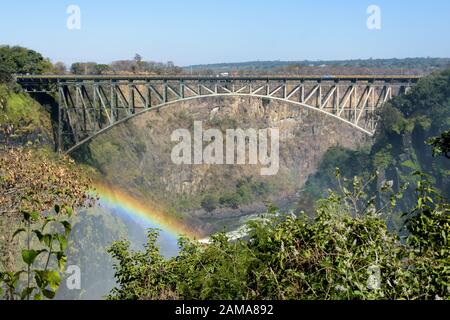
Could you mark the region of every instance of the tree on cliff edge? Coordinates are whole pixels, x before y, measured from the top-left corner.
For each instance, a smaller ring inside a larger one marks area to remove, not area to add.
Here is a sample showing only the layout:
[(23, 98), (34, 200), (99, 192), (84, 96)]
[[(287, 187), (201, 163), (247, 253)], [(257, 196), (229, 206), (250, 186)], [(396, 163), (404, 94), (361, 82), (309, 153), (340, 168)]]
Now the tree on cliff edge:
[(0, 46), (0, 82), (10, 82), (13, 74), (41, 74), (51, 70), (52, 66), (49, 60), (44, 58), (40, 53), (29, 49), (17, 46), (12, 47), (8, 46)]

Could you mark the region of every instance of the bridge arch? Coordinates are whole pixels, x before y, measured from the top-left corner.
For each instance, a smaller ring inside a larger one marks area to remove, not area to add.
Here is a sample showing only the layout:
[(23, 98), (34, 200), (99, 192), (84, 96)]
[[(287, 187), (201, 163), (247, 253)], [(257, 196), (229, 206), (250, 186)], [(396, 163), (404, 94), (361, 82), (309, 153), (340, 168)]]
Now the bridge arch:
[(275, 97), (268, 97), (260, 95), (240, 94), (214, 94), (209, 95), (197, 96), (172, 101), (150, 108), (139, 111), (108, 126), (99, 130), (88, 137), (80, 141), (75, 145), (64, 152), (68, 154), (72, 153), (83, 145), (93, 140), (100, 135), (105, 133), (111, 130), (117, 126), (141, 115), (170, 107), (178, 103), (182, 103), (186, 101), (190, 101), (218, 97), (245, 97), (265, 99), (286, 103), (309, 109), (322, 114), (323, 115), (344, 123), (369, 136), (373, 136), (373, 133), (353, 123), (336, 115), (306, 104)]

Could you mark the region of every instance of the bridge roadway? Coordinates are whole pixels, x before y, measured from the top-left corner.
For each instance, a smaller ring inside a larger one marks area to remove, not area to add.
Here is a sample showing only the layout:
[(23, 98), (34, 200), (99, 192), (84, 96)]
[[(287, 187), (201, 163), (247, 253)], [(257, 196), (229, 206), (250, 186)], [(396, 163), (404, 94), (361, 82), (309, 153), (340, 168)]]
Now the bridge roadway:
[(70, 152), (100, 134), (121, 123), (150, 110), (165, 107), (178, 102), (209, 97), (223, 97), (227, 96), (246, 97), (254, 97), (280, 101), (316, 111), (341, 121), (369, 135), (375, 132), (378, 120), (377, 111), (382, 105), (397, 95), (407, 93), (411, 86), (419, 81), (420, 76), (400, 75), (306, 75), (284, 76), (280, 75), (228, 77), (180, 75), (176, 76), (117, 75), (16, 75), (16, 81), (30, 94), (50, 94), (57, 100), (58, 116), (58, 134), (57, 149), (64, 152)]
[(75, 81), (100, 81), (104, 80), (119, 81), (140, 81), (144, 80), (155, 81), (161, 80), (174, 81), (183, 80), (188, 81), (215, 80), (219, 79), (229, 81), (263, 81), (270, 80), (281, 81), (285, 80), (292, 81), (319, 81), (321, 80), (328, 81), (332, 80), (337, 81), (341, 80), (348, 81), (384, 81), (407, 82), (415, 83), (422, 77), (418, 75), (327, 75), (266, 75), (230, 77), (205, 76), (183, 75), (172, 76), (136, 75), (16, 75), (17, 82), (21, 84), (39, 82)]

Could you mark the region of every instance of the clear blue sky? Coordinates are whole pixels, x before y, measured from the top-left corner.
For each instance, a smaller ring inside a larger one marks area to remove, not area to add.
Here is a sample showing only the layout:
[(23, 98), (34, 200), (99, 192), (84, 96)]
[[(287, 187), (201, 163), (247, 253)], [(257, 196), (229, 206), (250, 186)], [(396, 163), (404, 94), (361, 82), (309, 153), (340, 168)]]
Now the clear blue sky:
[[(27, 0), (15, 1), (2, 1), (0, 15), (0, 44), (21, 45), (37, 50), (53, 60), (69, 63), (76, 61), (94, 61), (107, 63), (114, 60), (131, 58), (138, 52), (147, 60), (164, 61), (174, 61), (177, 65), (258, 60), (284, 60), (413, 57), (450, 57), (450, 0), (444, 0), (341, 0), (159, 0), (130, 0), (124, 1), (108, 0)], [(367, 7), (373, 3), (381, 8), (381, 30), (370, 30), (366, 27)], [(67, 15), (66, 10), (73, 3), (81, 8), (81, 30), (68, 30), (66, 26)]]

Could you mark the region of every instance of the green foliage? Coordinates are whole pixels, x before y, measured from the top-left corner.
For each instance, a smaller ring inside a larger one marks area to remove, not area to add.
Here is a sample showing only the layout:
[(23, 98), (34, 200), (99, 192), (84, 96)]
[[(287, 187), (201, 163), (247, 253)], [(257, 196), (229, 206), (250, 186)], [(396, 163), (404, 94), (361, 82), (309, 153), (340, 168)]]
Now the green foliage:
[(105, 141), (105, 142), (101, 144), (100, 143), (98, 147), (94, 152), (94, 153), (102, 156), (97, 157), (101, 161), (100, 165), (105, 165), (112, 162), (116, 159), (120, 157), (120, 145), (113, 143), (114, 142)]
[(3, 139), (2, 143), (7, 144), (14, 143), (43, 142), (51, 136), (51, 127), (50, 118), (45, 112), (39, 104), (28, 95), (24, 93), (17, 93), (12, 90), (6, 85), (0, 83), (0, 135)]
[(135, 73), (158, 74), (177, 74), (181, 73), (182, 69), (174, 65), (173, 62), (162, 63), (147, 61), (143, 61), (143, 58), (138, 54), (136, 54), (133, 60), (123, 60), (115, 61), (110, 64), (98, 64), (95, 62), (76, 62), (72, 64), (70, 69), (71, 73), (81, 75), (96, 75), (116, 73)]
[(449, 204), (436, 205), (430, 193), (437, 197), (427, 180), (421, 178), (418, 188), (418, 203), (408, 216), (408, 227), (410, 234), (403, 242), (395, 233), (391, 233), (382, 217), (390, 213), (403, 192), (394, 193), (389, 184), (382, 186), (382, 190), (387, 196), (388, 201), (379, 209), (375, 206), (374, 197), (366, 193), (367, 188), (376, 178), (376, 174), (367, 180), (357, 179), (345, 180), (337, 170), (339, 192), (331, 192), (329, 197), (320, 201), (314, 219), (308, 218), (304, 215), (280, 217), (250, 223), (248, 238), (230, 242), (224, 234), (213, 235), (208, 244), (180, 238), (181, 251), (177, 257), (165, 260), (160, 254), (156, 245), (157, 231), (150, 231), (145, 252), (130, 251), (128, 242), (116, 242), (109, 250), (118, 263), (114, 264), (118, 286), (111, 291), (109, 299), (421, 299), (450, 298), (449, 288), (449, 246), (447, 241), (450, 230)]
[(390, 132), (394, 132), (398, 134), (400, 134), (405, 128), (407, 124), (407, 121), (401, 111), (388, 104), (384, 108), (382, 113), (381, 114), (381, 121), (386, 131)]
[[(116, 288), (112, 290), (111, 298), (123, 300), (128, 299), (137, 299), (145, 295), (150, 299), (155, 298), (159, 295), (164, 294), (163, 298), (174, 298), (174, 292), (171, 292), (166, 285), (171, 279), (171, 272), (165, 264), (164, 259), (160, 254), (159, 249), (156, 243), (158, 233), (151, 230), (148, 234), (148, 241), (143, 252), (129, 252), (129, 241), (117, 242), (107, 251), (120, 263), (114, 267), (118, 270), (115, 275), (118, 280), (124, 286), (121, 288)], [(144, 279), (144, 283), (139, 282)]]
[(234, 208), (234, 209), (238, 208), (241, 203), (242, 200), (239, 194), (237, 193), (225, 193), (220, 197), (219, 201), (222, 206), (227, 207)]
[(210, 212), (214, 210), (218, 207), (219, 203), (219, 200), (217, 196), (209, 194), (210, 195), (207, 195), (202, 199), (201, 204), (202, 208), (203, 208), (208, 212)]
[(0, 82), (8, 82), (12, 80), (12, 74), (41, 74), (50, 70), (51, 70), (52, 66), (48, 59), (44, 59), (40, 53), (22, 47), (16, 46), (12, 47), (8, 46), (0, 46)]
[(450, 284), (450, 244), (449, 240), (450, 230), (450, 206), (430, 183), (428, 177), (420, 172), (414, 173), (420, 177), (416, 190), (418, 194), (417, 203), (413, 210), (407, 214), (409, 218), (406, 226), (410, 234), (406, 242), (415, 250), (411, 250), (410, 259), (415, 260), (414, 268), (415, 278), (414, 284), (420, 292), (419, 298), (423, 298), (444, 297), (448, 299)]
[(3, 97), (5, 98), (5, 104), (2, 110), (0, 110), (0, 123), (4, 124), (8, 122), (12, 125), (19, 126), (22, 122), (26, 126), (27, 122), (36, 126), (39, 122), (39, 110), (34, 101), (24, 94), (17, 94), (10, 92), (5, 92)]
[(207, 74), (214, 74), (230, 70), (236, 70), (240, 72), (247, 72), (251, 74), (260, 73), (265, 74), (271, 74), (279, 72), (285, 74), (300, 73), (304, 74), (309, 70), (315, 74), (319, 72), (328, 72), (324, 74), (330, 74), (329, 70), (335, 68), (345, 68), (345, 73), (361, 72), (363, 67), (366, 73), (368, 68), (376, 72), (388, 72), (392, 70), (397, 73), (400, 71), (405, 73), (405, 69), (416, 72), (418, 71), (426, 72), (446, 68), (450, 65), (450, 59), (446, 58), (415, 58), (397, 59), (393, 59), (365, 59), (349, 60), (327, 61), (310, 61), (306, 60), (302, 61), (255, 61), (236, 63), (223, 63), (204, 65), (196, 65), (187, 67), (185, 71)]
[(232, 190), (225, 192), (218, 192), (210, 191), (202, 198), (201, 203), (202, 208), (209, 212), (210, 212), (220, 207), (229, 208), (237, 208), (241, 205), (248, 204), (256, 200), (260, 200), (268, 196), (273, 189), (273, 186), (267, 182), (254, 180), (251, 176), (250, 177), (242, 178), (236, 181), (234, 190)]
[[(53, 299), (59, 286), (61, 281), (61, 277), (60, 273), (64, 272), (65, 264), (67, 260), (65, 253), (67, 246), (67, 240), (71, 230), (71, 224), (66, 220), (49, 216), (42, 219), (38, 212), (23, 211), (23, 218), (26, 228), (18, 228), (14, 233), (13, 238), (25, 232), (27, 248), (21, 251), (24, 268), (18, 271), (13, 272), (9, 271), (3, 272), (0, 278), (0, 283), (6, 286), (7, 290), (5, 294), (6, 299), (14, 300), (17, 298), (29, 300), (32, 296), (34, 300), (42, 300), (44, 297), (48, 299)], [(39, 247), (34, 249), (31, 247), (35, 237), (38, 241)], [(54, 209), (57, 214), (61, 212), (61, 206), (55, 205)], [(50, 269), (52, 261), (57, 267), (54, 269)], [(54, 226), (51, 225), (62, 226), (62, 230)], [(69, 210), (64, 210), (64, 212), (72, 212)], [(44, 256), (41, 260), (39, 256)]]
[(381, 169), (385, 169), (389, 167), (389, 165), (391, 165), (393, 160), (392, 157), (391, 153), (392, 149), (392, 145), (387, 145), (386, 147), (378, 151), (374, 154), (373, 161), (373, 166), (376, 168)]
[(72, 74), (79, 75), (101, 75), (106, 73), (110, 71), (111, 67), (109, 65), (103, 64), (98, 64), (94, 62), (77, 62), (72, 64), (70, 70)]
[[(341, 148), (331, 148), (324, 156), (317, 172), (308, 179), (303, 193), (304, 197), (312, 197), (316, 199), (324, 195), (324, 190), (336, 188), (336, 184), (333, 178), (333, 168), (337, 166), (341, 168), (342, 175), (346, 177), (358, 176), (367, 177), (372, 171), (380, 171), (382, 180), (393, 181), (396, 187), (408, 182), (412, 185), (408, 193), (400, 202), (398, 213), (414, 204), (413, 187), (417, 177), (411, 175), (415, 171), (420, 170), (430, 175), (436, 182), (436, 186), (446, 198), (450, 198), (450, 163), (443, 157), (433, 157), (430, 151), (433, 146), (435, 156), (439, 154), (445, 155), (448, 131), (450, 126), (450, 68), (448, 70), (433, 74), (420, 80), (407, 94), (400, 95), (394, 98), (385, 105), (380, 112), (380, 120), (373, 144), (369, 150), (352, 151)], [(376, 189), (376, 184), (372, 185), (372, 191)]]
[(109, 70), (110, 72), (110, 66), (105, 64), (97, 64), (95, 68), (95, 73), (99, 75), (101, 75), (108, 72)]
[(447, 130), (437, 137), (431, 138), (428, 142), (433, 148), (433, 154), (434, 156), (438, 155), (442, 155), (450, 159), (450, 130)]
[[(112, 258), (107, 252), (107, 248), (115, 241), (122, 239), (128, 235), (130, 242), (137, 244), (141, 244), (145, 242), (146, 236), (146, 232), (139, 224), (121, 218), (114, 215), (106, 208), (97, 205), (96, 207), (77, 213), (70, 221), (72, 225), (72, 229), (67, 246), (66, 254), (68, 259), (67, 265), (71, 266), (75, 265), (79, 267), (83, 272), (81, 279), (81, 290), (70, 290), (66, 285), (61, 285), (57, 293), (56, 299), (69, 300), (79, 300), (100, 299), (104, 297), (115, 284), (113, 270), (112, 266), (114, 262)], [(70, 275), (66, 273), (62, 279), (62, 284)]]

